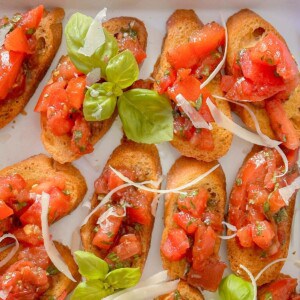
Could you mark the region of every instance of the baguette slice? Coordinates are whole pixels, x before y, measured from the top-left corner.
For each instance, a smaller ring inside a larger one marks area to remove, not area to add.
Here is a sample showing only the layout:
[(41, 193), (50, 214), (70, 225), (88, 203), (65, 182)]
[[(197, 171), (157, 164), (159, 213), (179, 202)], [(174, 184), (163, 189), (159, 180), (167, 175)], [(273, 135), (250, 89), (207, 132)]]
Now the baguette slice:
[[(290, 240), (290, 234), (286, 236), (286, 241), (284, 247), (281, 248), (280, 256), (262, 259), (257, 251), (256, 251), (251, 248), (241, 248), (235, 239), (235, 238), (227, 240), (227, 251), (228, 257), (232, 271), (245, 279), (249, 280), (248, 275), (238, 266), (241, 264), (248, 268), (254, 277), (267, 265), (276, 259), (282, 258), (286, 258), (288, 255)], [(275, 279), (279, 276), (281, 270), (285, 262), (278, 262), (269, 267), (266, 271), (262, 274), (257, 282), (257, 286), (260, 286), (269, 282)], [(286, 227), (289, 233), (291, 232), (291, 228), (292, 224), (296, 195), (294, 194), (290, 200), (286, 210), (287, 214), (287, 222)], [(244, 163), (257, 152), (259, 152), (263, 148), (255, 145), (250, 152), (245, 158)], [(227, 235), (231, 235), (235, 233), (228, 229), (227, 231)]]
[[(164, 40), (161, 54), (156, 63), (152, 76), (155, 80), (154, 89), (158, 91), (158, 86), (157, 82), (164, 76), (166, 71), (171, 67), (167, 59), (167, 54), (169, 50), (187, 42), (189, 36), (195, 31), (200, 29), (203, 25), (193, 10), (185, 10), (176, 10), (170, 17), (167, 22), (167, 33)], [(191, 157), (208, 162), (218, 159), (226, 154), (230, 147), (232, 139), (232, 134), (228, 131), (219, 127), (213, 122), (213, 128), (212, 133), (215, 147), (212, 151), (200, 150), (198, 146), (193, 146), (190, 142), (183, 139), (175, 134), (171, 143), (183, 156)], [(211, 94), (216, 94), (222, 96), (222, 93), (220, 87), (220, 77), (218, 74), (215, 78), (207, 87)], [(231, 118), (230, 106), (226, 101), (218, 100), (216, 98), (216, 106), (227, 116)]]
[[(104, 170), (111, 166), (116, 169), (125, 168), (133, 171), (137, 176), (137, 182), (147, 181), (150, 180), (157, 181), (161, 175), (161, 168), (159, 155), (155, 145), (141, 144), (135, 143), (135, 142), (123, 139), (121, 145), (116, 148), (111, 155), (104, 168)], [(104, 252), (92, 244), (92, 242), (95, 232), (93, 232), (100, 214), (98, 210), (88, 221), (85, 225), (81, 227), (81, 237), (84, 250), (91, 252), (104, 259), (105, 256)], [(150, 246), (152, 232), (154, 221), (154, 217), (152, 217), (150, 226), (141, 225), (141, 230), (134, 232), (140, 238), (142, 246), (142, 253), (138, 258), (134, 260), (132, 267), (138, 267), (143, 270), (147, 257)], [(99, 204), (98, 195), (94, 193), (91, 203), (91, 208), (94, 209)]]
[(41, 22), (34, 35), (37, 41), (37, 46), (34, 54), (30, 58), (28, 62), (28, 72), (26, 77), (25, 90), (21, 96), (7, 99), (0, 103), (0, 128), (2, 128), (14, 119), (23, 109), (33, 95), (40, 82), (43, 78), (51, 64), (54, 57), (60, 45), (62, 36), (62, 21), (64, 17), (64, 10), (61, 8), (56, 8), (50, 11), (45, 11)]
[[(51, 155), (55, 160), (61, 163), (71, 162), (81, 157), (81, 154), (77, 154), (72, 151), (70, 147), (71, 143), (71, 137), (68, 135), (57, 136), (52, 133), (52, 131), (47, 128), (47, 119), (46, 114), (41, 114), (41, 127), (42, 129), (41, 138), (45, 148)], [(148, 35), (145, 26), (143, 22), (136, 18), (130, 17), (116, 17), (118, 18), (113, 18), (104, 23), (103, 22), (103, 27), (109, 32), (113, 35), (117, 35), (122, 29), (128, 27), (128, 24), (132, 24), (133, 29), (137, 32), (137, 38), (140, 44), (144, 50), (146, 50), (147, 42), (147, 37)], [(109, 130), (113, 123), (117, 115), (117, 108), (112, 116), (108, 119), (103, 121), (93, 122), (89, 122), (91, 131), (91, 144), (95, 145), (105, 134)], [(66, 56), (62, 56), (59, 63), (61, 63), (65, 60), (70, 59)], [(49, 84), (53, 81), (51, 80), (47, 83)], [(53, 73), (56, 71), (54, 69)]]
[[(180, 157), (171, 168), (168, 174), (167, 181), (167, 189), (173, 189), (183, 185), (193, 180), (216, 165), (216, 161), (208, 163), (203, 162), (190, 158), (184, 157)], [(220, 166), (215, 170), (195, 185), (188, 189), (191, 190), (196, 188), (203, 187), (209, 191), (209, 199), (214, 200), (215, 206), (213, 211), (223, 219), (226, 201), (226, 184), (224, 172)], [(162, 236), (161, 245), (167, 238), (169, 230), (173, 228), (179, 228), (173, 219), (173, 215), (176, 210), (178, 194), (171, 193), (166, 195), (165, 202), (164, 223), (165, 227)], [(188, 265), (188, 264), (185, 258), (178, 261), (169, 261), (161, 251), (161, 256), (164, 269), (168, 270), (168, 273), (171, 278), (178, 278), (185, 279), (187, 275), (185, 275)], [(216, 242), (215, 253), (218, 253), (220, 246), (220, 238)]]
[[(60, 296), (66, 293), (67, 294), (74, 290), (74, 289), (81, 280), (81, 275), (79, 274), (77, 264), (76, 264), (69, 248), (61, 243), (54, 242), (57, 249), (64, 261), (67, 265), (72, 275), (77, 282), (73, 282), (62, 273), (60, 272), (57, 274), (51, 276), (49, 281), (50, 285), (49, 289), (39, 298), (43, 300), (55, 299), (59, 299)], [(5, 272), (8, 267), (17, 261), (18, 253), (24, 248), (21, 244), (17, 252), (6, 265), (0, 268), (0, 277)], [(10, 251), (11, 247), (10, 247), (0, 253), (0, 261), (5, 258)]]
[[(226, 64), (226, 70), (228, 74), (232, 74), (234, 59), (235, 55), (242, 49), (254, 46), (262, 35), (272, 32), (285, 43), (284, 39), (276, 29), (269, 23), (261, 17), (249, 9), (243, 9), (230, 17), (227, 22), (228, 38), (228, 48)], [(300, 85), (298, 85), (287, 101), (283, 102), (284, 109), (288, 117), (292, 122), (300, 138)], [(276, 136), (271, 127), (269, 117), (265, 108), (253, 103), (244, 103), (254, 112), (261, 128), (262, 132), (271, 138), (276, 140)], [(231, 104), (232, 108), (241, 118), (244, 123), (251, 129), (255, 131), (255, 125), (249, 113), (243, 108), (234, 104)]]
[[(39, 154), (12, 165), (0, 170), (0, 176), (5, 176), (13, 174), (20, 174), (25, 180), (29, 186), (36, 184), (40, 180), (46, 178), (50, 178), (57, 174), (63, 175), (66, 180), (66, 189), (70, 192), (70, 196), (71, 208), (68, 214), (77, 207), (83, 199), (87, 190), (86, 182), (84, 178), (81, 174), (79, 170), (70, 164), (65, 164), (63, 165), (57, 162), (43, 154)], [(55, 220), (56, 221), (63, 217), (67, 214), (65, 214)]]

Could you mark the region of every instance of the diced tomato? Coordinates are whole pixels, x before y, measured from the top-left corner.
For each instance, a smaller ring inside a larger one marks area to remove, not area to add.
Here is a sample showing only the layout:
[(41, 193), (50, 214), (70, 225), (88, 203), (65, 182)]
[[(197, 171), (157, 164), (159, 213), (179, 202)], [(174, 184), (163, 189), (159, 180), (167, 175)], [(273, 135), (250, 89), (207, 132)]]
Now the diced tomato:
[(45, 250), (44, 246), (41, 246), (37, 247), (25, 247), (27, 248), (21, 250), (18, 254), (18, 259), (21, 260), (29, 261), (33, 263), (37, 266), (43, 268), (41, 269), (46, 269), (50, 264), (51, 262), (46, 250)]
[(44, 9), (44, 5), (40, 5), (35, 8), (31, 10), (24, 14), (23, 15), (18, 26), (21, 26), (25, 32), (29, 30), (30, 29), (37, 29), (43, 16)]
[(269, 248), (271, 246), (273, 238), (275, 237), (275, 234), (273, 229), (271, 225), (268, 221), (257, 221), (254, 226), (253, 230), (252, 231), (252, 237), (255, 244), (261, 248), (265, 250)]
[(255, 206), (258, 207), (262, 206), (268, 199), (269, 194), (261, 185), (254, 183), (250, 183), (248, 186), (247, 190), (247, 194), (248, 202), (250, 202), (250, 204)]
[(151, 90), (153, 89), (153, 85), (154, 83), (152, 79), (140, 79), (136, 81), (132, 84), (131, 88), (134, 89), (146, 89)]
[(0, 200), (0, 220), (6, 219), (8, 217), (12, 215), (13, 215), (13, 211), (8, 205), (7, 206), (3, 200)]
[(194, 270), (193, 268), (189, 271), (188, 276), (187, 282), (193, 286), (200, 287), (203, 289), (214, 292), (215, 291), (216, 291), (222, 279), (224, 271), (226, 267), (226, 264), (222, 262), (218, 259), (214, 257), (212, 257), (204, 262), (200, 270)]
[[(124, 184), (124, 182), (116, 173), (111, 170), (109, 170), (109, 175), (107, 183), (108, 189), (110, 191), (123, 184)], [(123, 172), (122, 173), (123, 175)]]
[(130, 36), (125, 36), (127, 37), (122, 37), (118, 42), (119, 47), (119, 51), (123, 51), (127, 49), (127, 50), (131, 51), (135, 58), (138, 64), (141, 64), (147, 56), (145, 52), (139, 42), (137, 38), (133, 38)]
[(59, 81), (46, 85), (42, 92), (36, 105), (34, 111), (37, 112), (46, 112), (51, 102), (52, 97), (55, 95), (57, 90), (65, 89), (67, 82), (65, 81)]
[(269, 198), (269, 202), (270, 210), (272, 213), (275, 213), (279, 211), (282, 207), (286, 206), (286, 204), (279, 193), (279, 191), (277, 190), (273, 192), (272, 193)]
[(249, 224), (248, 225), (237, 230), (237, 236), (242, 247), (249, 248), (249, 247), (253, 247), (253, 242), (252, 235), (253, 225)]
[(91, 132), (88, 122), (81, 116), (80, 116), (76, 118), (74, 126), (72, 126), (72, 133), (71, 148), (74, 153), (80, 154), (84, 154), (91, 153), (93, 150), (93, 146), (90, 142)]
[(43, 193), (41, 192), (49, 193), (53, 187), (55, 187), (61, 190), (65, 190), (65, 186), (66, 178), (62, 175), (58, 173), (51, 177), (47, 177), (40, 180), (39, 183), (32, 186), (31, 191), (32, 193), (41, 194)]
[(208, 259), (209, 257), (213, 255), (217, 236), (213, 229), (210, 226), (206, 227), (204, 225), (200, 226), (199, 226), (195, 234), (193, 249), (193, 269), (197, 270), (201, 270), (204, 261)]
[(171, 70), (166, 71), (168, 72), (160, 79), (158, 86), (158, 93), (161, 94), (165, 93), (168, 89), (170, 87), (173, 85), (176, 79), (176, 74), (173, 68), (169, 69)]
[(290, 168), (295, 165), (299, 158), (299, 153), (300, 149), (298, 148), (294, 150), (289, 149), (285, 149), (285, 154), (288, 160), (289, 164), (289, 168)]
[(174, 228), (169, 230), (167, 238), (161, 245), (161, 251), (162, 253), (168, 260), (173, 261), (177, 261), (183, 258), (186, 253), (187, 249), (190, 247), (188, 238), (184, 230), (182, 229), (176, 229)]
[(12, 233), (15, 235), (19, 242), (26, 245), (36, 246), (43, 245), (43, 239), (41, 230), (39, 226), (31, 224), (28, 224), (23, 227), (24, 228), (19, 228), (13, 231)]
[(70, 196), (62, 192), (59, 188), (55, 187), (54, 186), (51, 190), (50, 194), (49, 213), (48, 215), (49, 219), (50, 224), (51, 223), (62, 216), (67, 214), (70, 210), (71, 206), (70, 200)]
[(124, 210), (122, 207), (118, 206), (114, 206), (114, 211), (119, 215), (117, 216), (111, 215), (107, 217), (107, 221), (104, 221), (104, 225), (101, 226), (101, 225), (97, 227), (97, 231), (93, 239), (92, 244), (102, 249), (108, 250), (112, 245), (115, 238), (119, 230), (121, 225), (124, 218)]
[(212, 151), (214, 148), (214, 141), (212, 133), (209, 129), (202, 128), (200, 131), (201, 132), (194, 132), (190, 140), (191, 145), (197, 146), (199, 149), (208, 151)]
[(54, 82), (65, 81), (69, 81), (74, 78), (76, 78), (84, 74), (76, 68), (69, 58), (65, 57), (59, 64), (57, 68), (53, 73), (52, 77)]
[(192, 123), (190, 119), (184, 116), (179, 115), (181, 114), (176, 114), (174, 117), (174, 133), (178, 136), (187, 140), (190, 140), (193, 135), (195, 131), (195, 128)]
[(13, 174), (15, 175), (11, 175), (0, 177), (0, 199), (4, 201), (10, 200), (8, 199), (15, 196), (14, 195), (19, 193), (23, 189), (26, 187), (26, 183), (22, 176), (18, 174)]
[(222, 58), (222, 54), (221, 53), (217, 51), (212, 51), (209, 56), (200, 61), (193, 72), (198, 79), (203, 80), (207, 78), (214, 70), (220, 62)]
[(12, 220), (13, 222), (12, 218), (5, 218), (7, 219), (0, 220), (0, 237), (5, 233), (11, 230), (12, 226)]
[(85, 94), (86, 84), (86, 78), (82, 76), (81, 77), (73, 78), (69, 81), (66, 90), (68, 99), (68, 103), (70, 108), (80, 109), (83, 103), (84, 98)]
[(62, 300), (66, 299), (66, 298), (68, 294), (66, 290), (64, 290), (61, 295), (56, 299), (58, 300)]
[(140, 255), (142, 251), (142, 247), (141, 242), (136, 236), (135, 234), (126, 234), (121, 237), (119, 241), (119, 244), (112, 249), (112, 252), (116, 254), (118, 257), (120, 261), (124, 261), (136, 255)]
[(236, 80), (234, 76), (228, 75), (223, 75), (221, 81), (221, 87), (222, 91), (226, 92), (227, 93), (232, 87), (235, 83), (235, 79)]
[(174, 213), (173, 218), (177, 225), (184, 229), (188, 234), (194, 234), (197, 229), (199, 223), (199, 219), (197, 219), (193, 217), (188, 213), (182, 212), (182, 211), (178, 213)]
[(187, 212), (191, 214), (192, 216), (197, 217), (201, 217), (201, 216), (205, 209), (207, 204), (207, 202), (209, 195), (206, 189), (202, 188), (198, 188), (200, 189), (194, 191), (187, 195), (183, 194), (180, 195), (177, 201), (178, 207), (181, 211)]
[(261, 296), (262, 298), (260, 299), (265, 299), (266, 295), (272, 294), (270, 299), (275, 300), (283, 300), (296, 299), (294, 298), (290, 298), (293, 294), (295, 291), (297, 284), (297, 279), (291, 278), (283, 278), (275, 281), (270, 284), (265, 288), (264, 287), (264, 292)]
[(22, 64), (24, 59), (24, 54), (20, 52), (8, 51), (4, 48), (2, 48), (4, 47), (0, 48), (0, 101), (5, 99), (8, 94), (12, 88), (21, 69)]
[(4, 45), (6, 50), (18, 52), (25, 53), (29, 54), (30, 52), (29, 46), (26, 35), (25, 34), (22, 28), (18, 27), (17, 26), (14, 30), (7, 34), (5, 40)]
[(219, 233), (222, 232), (223, 228), (222, 221), (223, 221), (223, 217), (221, 214), (214, 211), (205, 210), (207, 211), (203, 213), (201, 219), (204, 224), (211, 226), (214, 231)]
[(270, 123), (272, 128), (280, 140), (283, 141), (283, 145), (289, 149), (294, 150), (300, 147), (300, 143), (299, 136), (296, 130), (291, 121), (288, 117), (284, 109), (281, 101), (277, 99), (272, 99), (265, 101), (265, 108), (270, 119)]

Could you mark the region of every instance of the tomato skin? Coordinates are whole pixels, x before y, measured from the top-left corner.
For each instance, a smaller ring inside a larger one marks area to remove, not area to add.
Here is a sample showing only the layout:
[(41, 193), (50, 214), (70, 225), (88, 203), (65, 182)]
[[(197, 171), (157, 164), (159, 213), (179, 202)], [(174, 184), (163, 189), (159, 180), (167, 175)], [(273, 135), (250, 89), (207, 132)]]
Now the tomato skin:
[(6, 50), (12, 51), (29, 54), (31, 53), (27, 39), (27, 38), (22, 28), (18, 27), (17, 26), (14, 30), (7, 34), (5, 40), (4, 45)]
[(253, 225), (249, 224), (248, 225), (237, 230), (237, 236), (242, 247), (249, 248), (254, 246), (252, 236)]
[(23, 14), (22, 18), (19, 23), (18, 26), (22, 27), (22, 28), (25, 32), (30, 29), (36, 29), (39, 25), (43, 15), (44, 10), (44, 6), (42, 5), (40, 5), (35, 8)]
[(271, 225), (268, 221), (257, 221), (252, 231), (252, 237), (255, 244), (261, 248), (265, 250), (266, 250), (271, 246), (272, 242), (272, 240), (275, 236), (275, 234)]
[(12, 215), (13, 215), (13, 211), (8, 205), (7, 206), (3, 200), (0, 200), (0, 220), (6, 219), (8, 217)]
[(177, 261), (183, 258), (186, 253), (186, 252), (189, 247), (189, 241), (187, 236), (184, 230), (182, 229), (178, 229), (174, 228), (169, 230), (167, 238), (161, 246), (160, 249), (162, 253), (168, 260), (173, 261)]
[(86, 78), (82, 76), (81, 77), (73, 78), (69, 81), (66, 90), (68, 101), (69, 107), (71, 108), (80, 109), (83, 103), (85, 94), (86, 84)]

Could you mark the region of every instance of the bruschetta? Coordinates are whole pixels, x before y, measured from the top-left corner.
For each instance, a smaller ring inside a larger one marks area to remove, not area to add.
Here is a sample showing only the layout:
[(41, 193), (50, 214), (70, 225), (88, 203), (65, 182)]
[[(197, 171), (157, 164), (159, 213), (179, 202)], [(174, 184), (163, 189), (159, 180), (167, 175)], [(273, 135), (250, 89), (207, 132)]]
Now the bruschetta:
[(6, 233), (14, 234), (18, 240), (26, 245), (38, 246), (43, 243), (41, 228), (41, 202), (36, 196), (44, 192), (50, 194), (49, 217), (49, 224), (55, 222), (73, 211), (83, 199), (87, 189), (85, 180), (79, 171), (75, 167), (70, 164), (60, 164), (45, 155), (41, 154), (32, 157), (0, 170), (0, 236)]
[[(56, 69), (52, 72), (52, 76), (42, 93), (36, 106), (35, 111), (41, 113), (41, 125), (42, 131), (41, 136), (44, 146), (56, 161), (62, 163), (74, 161), (83, 155), (93, 151), (93, 147), (103, 136), (110, 128), (114, 121), (117, 114), (116, 109), (110, 118), (102, 121), (86, 121), (83, 114), (83, 103), (86, 90), (86, 74), (84, 74), (76, 68), (68, 56), (63, 56), (60, 61)], [(138, 63), (142, 62), (146, 56), (145, 52), (147, 43), (147, 32), (143, 22), (135, 18), (129, 17), (120, 17), (111, 19), (103, 23), (103, 27), (117, 39), (118, 43), (119, 51), (127, 49), (132, 51)]]
[[(69, 249), (65, 246), (57, 242), (54, 243), (56, 247), (69, 269), (73, 277), (77, 282), (72, 281), (59, 271), (53, 264), (49, 258), (45, 249), (44, 246), (29, 246), (20, 245), (20, 246), (17, 252), (5, 265), (0, 268), (0, 299), (13, 300), (17, 300), (30, 299), (35, 300), (40, 299), (44, 300), (53, 299), (64, 299), (76, 286), (81, 278), (80, 274), (78, 272), (78, 268)], [(11, 249), (9, 248), (0, 253), (0, 261), (4, 259)]]
[[(142, 271), (145, 264), (150, 245), (154, 218), (151, 207), (155, 210), (155, 193), (149, 192), (133, 186), (129, 186), (120, 190), (113, 194), (107, 203), (95, 211), (84, 226), (81, 227), (81, 237), (84, 250), (94, 253), (101, 258), (106, 260), (111, 268), (124, 267), (139, 267)], [(120, 146), (115, 149), (107, 162), (101, 175), (95, 182), (95, 192), (91, 201), (91, 208), (95, 209), (106, 195), (125, 182), (109, 167), (112, 167), (133, 181), (140, 183), (146, 181), (159, 181), (161, 174), (161, 167), (158, 152), (154, 145), (139, 144), (128, 140), (123, 140)]]
[[(281, 157), (276, 150), (254, 146), (252, 150), (246, 158), (236, 177), (235, 183), (232, 189), (229, 202), (228, 218), (228, 222), (232, 225), (236, 227), (236, 237), (228, 240), (227, 245), (228, 256), (232, 271), (245, 279), (249, 279), (245, 272), (241, 268), (240, 264), (247, 268), (255, 277), (265, 266), (278, 259), (287, 257), (291, 233), (291, 228), (294, 211), (295, 198), (295, 194), (288, 200), (283, 198), (279, 189), (292, 183), (299, 174), (297, 163), (298, 155), (298, 151), (285, 151), (289, 162), (289, 169), (285, 176), (278, 177), (284, 170), (284, 165)], [(260, 286), (277, 278), (284, 263), (282, 260), (270, 266), (257, 280), (257, 286)], [(228, 236), (235, 234), (230, 228), (227, 232)]]
[[(55, 55), (60, 45), (62, 36), (62, 21), (64, 17), (64, 10), (60, 8), (56, 8), (48, 11), (44, 9), (42, 4), (33, 9), (21, 14), (16, 14), (10, 19), (6, 17), (0, 19), (1, 40), (0, 41), (0, 52), (1, 56), (0, 63), (0, 128), (2, 128), (14, 119), (23, 109), (32, 96), (50, 66)], [(2, 42), (3, 33), (5, 37)]]
[[(171, 278), (180, 278), (187, 281), (190, 285), (211, 291), (215, 291), (220, 283), (226, 265), (219, 260), (220, 239), (218, 236), (222, 231), (222, 222), (224, 215), (226, 196), (225, 177), (222, 169), (220, 166), (196, 184), (187, 190), (183, 190), (181, 194), (175, 193), (170, 193), (165, 197), (164, 228), (160, 250), (164, 269), (168, 270), (168, 273)], [(217, 162), (204, 163), (192, 158), (181, 157), (174, 163), (169, 172), (167, 178), (167, 189), (173, 189), (192, 181), (215, 166)]]
[[(199, 19), (193, 10), (176, 10), (170, 17), (167, 22), (167, 33), (162, 48), (161, 54), (155, 66), (152, 76), (155, 79), (154, 88), (158, 93), (167, 95), (171, 102), (173, 107), (174, 123), (174, 136), (171, 143), (182, 155), (204, 161), (208, 162), (216, 160), (226, 154), (231, 144), (232, 134), (225, 129), (217, 126), (212, 117), (206, 102), (209, 97), (226, 116), (231, 117), (230, 106), (226, 101), (214, 100), (212, 94), (222, 96), (220, 85), (221, 78), (219, 74), (205, 87), (201, 89), (200, 84), (207, 79), (222, 59), (223, 53), (219, 48), (224, 46), (225, 40), (225, 31), (223, 27), (214, 22), (204, 25)], [(190, 105), (191, 114), (195, 117), (187, 117), (187, 111), (183, 110), (183, 106), (177, 98), (180, 93)], [(195, 121), (200, 117), (206, 122), (211, 122), (213, 128), (196, 128)]]
[[(300, 147), (300, 116), (299, 112), (300, 106), (300, 79), (298, 67), (284, 39), (276, 29), (269, 23), (257, 14), (249, 9), (243, 9), (230, 17), (227, 22), (228, 36), (228, 50), (226, 64), (226, 75), (222, 79), (222, 88), (225, 93), (227, 98), (237, 101), (241, 101), (251, 109), (255, 114), (260, 126), (261, 131), (273, 139), (278, 139), (283, 142), (283, 145), (290, 149), (295, 149)], [(247, 126), (254, 130), (256, 129), (253, 121), (248, 112), (242, 107), (234, 104), (233, 108), (238, 114)]]

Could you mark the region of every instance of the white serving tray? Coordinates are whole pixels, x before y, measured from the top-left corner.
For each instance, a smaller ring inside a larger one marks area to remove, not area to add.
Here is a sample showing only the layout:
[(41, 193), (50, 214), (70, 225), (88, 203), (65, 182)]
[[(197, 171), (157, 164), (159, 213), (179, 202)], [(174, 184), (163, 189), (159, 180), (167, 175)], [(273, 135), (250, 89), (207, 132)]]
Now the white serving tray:
[[(195, 10), (200, 18), (205, 23), (214, 20), (220, 22), (222, 13), (224, 20), (233, 13), (242, 8), (250, 8), (257, 12), (276, 27), (286, 40), (292, 52), (299, 64), (300, 42), (300, 21), (299, 17), (300, 1), (279, 1), (267, 0), (263, 1), (257, 0), (248, 1), (230, 0), (225, 1), (217, 0), (187, 0), (167, 1), (158, 0), (144, 1), (140, 0), (100, 1), (93, 0), (77, 1), (68, 0), (64, 1), (52, 0), (47, 1), (19, 0), (6, 1), (0, 0), (0, 14), (10, 16), (17, 12), (21, 12), (41, 3), (48, 7), (61, 6), (65, 9), (66, 15), (64, 21), (64, 25), (73, 13), (78, 11), (94, 17), (104, 6), (108, 8), (107, 18), (122, 16), (133, 16), (141, 19), (145, 23), (148, 33), (147, 58), (142, 67), (140, 77), (147, 78), (152, 71), (157, 58), (160, 52), (162, 41), (165, 34), (165, 24), (167, 19), (176, 8), (190, 8)], [(65, 40), (63, 38), (62, 44), (47, 74), (29, 103), (26, 107), (24, 114), (20, 114), (16, 119), (0, 131), (0, 169), (39, 153), (46, 153), (40, 140), (40, 131), (39, 114), (32, 112), (42, 89), (49, 79), (51, 70), (56, 66), (61, 55), (66, 54)], [(96, 146), (94, 152), (76, 161), (74, 165), (80, 169), (88, 184), (88, 190), (84, 202), (89, 201), (93, 192), (93, 183), (100, 173), (111, 152), (119, 143), (122, 135), (120, 122), (118, 118), (113, 126), (103, 139)], [(236, 174), (245, 156), (251, 148), (251, 144), (235, 137), (230, 150), (220, 161), (226, 175), (228, 195), (231, 189)], [(163, 197), (158, 206), (150, 251), (143, 276), (145, 278), (162, 270), (159, 248), (163, 225)], [(61, 241), (70, 246), (72, 233), (77, 230), (88, 210), (80, 205), (71, 215), (53, 225), (51, 229), (54, 239)], [(300, 207), (298, 194), (298, 200), (296, 204), (290, 251), (290, 257), (300, 257), (300, 247), (299, 238), (300, 218), (299, 213)], [(168, 144), (169, 143), (158, 145), (163, 171), (165, 176), (174, 161), (180, 154)], [(286, 262), (282, 272), (300, 279), (300, 269), (290, 262)], [(220, 252), (223, 260), (227, 263), (225, 242), (224, 241)], [(205, 293), (205, 299), (217, 299), (217, 296), (212, 293)], [(227, 269), (225, 275), (231, 271)]]

